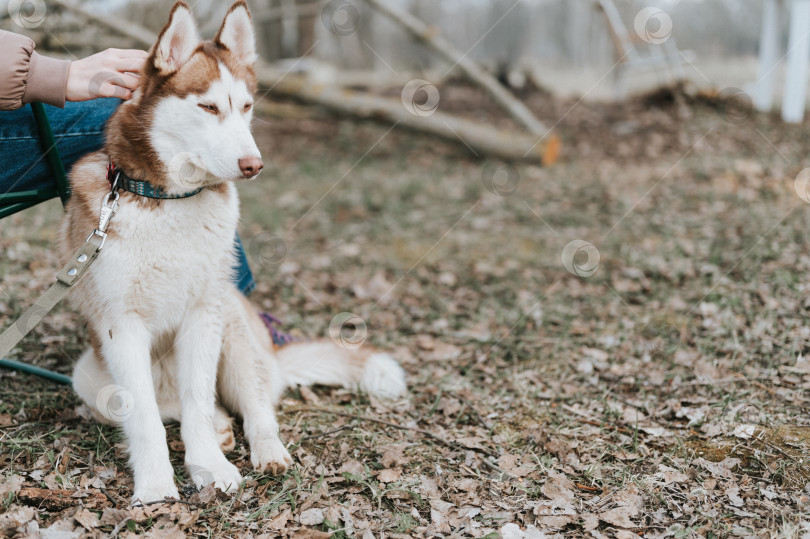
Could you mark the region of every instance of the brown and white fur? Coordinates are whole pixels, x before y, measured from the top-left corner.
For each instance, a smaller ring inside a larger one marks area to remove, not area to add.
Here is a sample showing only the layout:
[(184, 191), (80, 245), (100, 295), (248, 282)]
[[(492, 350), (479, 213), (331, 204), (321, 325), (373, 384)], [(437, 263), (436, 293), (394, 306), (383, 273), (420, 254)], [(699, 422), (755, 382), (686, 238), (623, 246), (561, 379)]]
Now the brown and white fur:
[(151, 200), (123, 191), (101, 255), (72, 291), (72, 301), (87, 320), (92, 344), (74, 368), (74, 389), (99, 418), (121, 424), (127, 437), (135, 484), (133, 502), (146, 502), (178, 496), (162, 421), (180, 420), (187, 469), (196, 486), (213, 483), (217, 488), (233, 492), (243, 481), (239, 471), (222, 453), (234, 447), (229, 412), (242, 417), (254, 469), (280, 474), (292, 461), (279, 437), (274, 405), (285, 388), (294, 384), (330, 384), (359, 389), (378, 396), (395, 397), (405, 392), (404, 372), (389, 355), (365, 348), (344, 349), (330, 341), (295, 343), (277, 349), (261, 319), (231, 281), (239, 206), (234, 180), (255, 178), (263, 163), (250, 131), (253, 97), (256, 88), (254, 36), (248, 8), (242, 0), (233, 5), (213, 41), (200, 41), (189, 7), (178, 1), (143, 70), (141, 86), (132, 99), (121, 106), (108, 123), (106, 150), (85, 157), (71, 171), (72, 197), (61, 229), (60, 254), (66, 261), (96, 227), (100, 203), (109, 188), (105, 170), (109, 157), (132, 178), (145, 179), (171, 193), (186, 192), (200, 186), (207, 187), (197, 196), (174, 200)]

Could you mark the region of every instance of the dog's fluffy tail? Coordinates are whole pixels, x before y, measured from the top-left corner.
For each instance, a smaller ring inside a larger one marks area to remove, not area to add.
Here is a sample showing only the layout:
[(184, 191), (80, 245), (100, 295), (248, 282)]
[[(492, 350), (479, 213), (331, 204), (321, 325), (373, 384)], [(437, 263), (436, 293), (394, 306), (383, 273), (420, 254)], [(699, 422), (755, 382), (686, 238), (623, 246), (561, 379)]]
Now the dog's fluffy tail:
[(340, 347), (329, 339), (309, 342), (294, 342), (279, 348), (276, 352), (286, 385), (336, 385), (355, 390), (360, 390), (374, 396), (389, 399), (403, 395), (407, 389), (404, 371), (391, 355), (366, 346), (354, 349)]
[[(272, 385), (273, 400), (278, 398), (285, 388), (296, 385), (335, 385), (365, 392), (376, 397), (393, 398), (403, 395), (406, 391), (405, 372), (390, 355), (379, 351), (368, 345), (356, 348), (340, 346), (331, 339), (308, 341), (295, 341), (278, 348), (273, 345), (267, 328), (246, 298), (234, 288), (227, 304), (226, 319), (233, 322), (226, 327), (223, 352), (227, 364), (237, 364), (243, 362), (245, 357), (266, 358), (265, 352), (272, 351), (275, 360), (270, 366), (270, 372), (266, 373), (268, 383)], [(262, 374), (265, 369), (256, 369), (254, 376)]]

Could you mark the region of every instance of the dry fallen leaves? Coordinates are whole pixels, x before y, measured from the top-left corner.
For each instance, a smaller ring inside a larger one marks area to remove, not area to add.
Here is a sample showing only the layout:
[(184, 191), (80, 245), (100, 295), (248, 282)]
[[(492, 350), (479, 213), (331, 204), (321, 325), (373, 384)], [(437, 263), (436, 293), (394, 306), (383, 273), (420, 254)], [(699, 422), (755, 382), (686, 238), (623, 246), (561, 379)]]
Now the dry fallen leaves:
[[(249, 483), (238, 499), (202, 493), (194, 499), (206, 507), (177, 504), (134, 510), (104, 507), (97, 528), (77, 497), (66, 509), (45, 509), (42, 497), (19, 498), (21, 488), (107, 492), (122, 505), (132, 493), (125, 448), (112, 431), (95, 423), (71, 393), (0, 372), (4, 388), (0, 429), (22, 441), (23, 452), (0, 451), (3, 466), (18, 474), (0, 480), (9, 504), (0, 520), (4, 535), (35, 536), (47, 526), (50, 534), (107, 534), (120, 524), (119, 535), (197, 536), (224, 525), (232, 535), (324, 537), (327, 521), (351, 537), (470, 536), (537, 537), (556, 534), (629, 538), (644, 535), (747, 535), (758, 529), (788, 536), (801, 526), (801, 509), (808, 506), (806, 459), (810, 446), (807, 428), (795, 425), (805, 413), (810, 360), (789, 350), (802, 350), (810, 335), (801, 315), (810, 305), (803, 295), (810, 270), (803, 211), (787, 212), (796, 204), (792, 165), (766, 151), (741, 161), (739, 155), (761, 147), (763, 134), (795, 164), (803, 160), (802, 133), (761, 116), (756, 129), (724, 128), (715, 109), (700, 109), (688, 95), (684, 105), (642, 106), (635, 99), (621, 105), (576, 107), (552, 97), (526, 94), (540, 114), (571, 110), (559, 127), (570, 130), (573, 160), (554, 170), (520, 166), (520, 197), (493, 197), (468, 178), (480, 175), (480, 164), (430, 146), (395, 131), (382, 140), (383, 128), (306, 116), (292, 126), (279, 121), (280, 173), (301, 178), (287, 194), (256, 189), (245, 200), (245, 227), (253, 232), (296, 221), (323, 187), (323, 171), (310, 178), (296, 160), (329, 155), (338, 166), (325, 172), (343, 174), (358, 155), (342, 155), (355, 142), (380, 142), (381, 155), (415, 147), (391, 181), (379, 181), (381, 169), (390, 173), (390, 163), (370, 154), (352, 189), (336, 190), (287, 241), (296, 243), (278, 273), (259, 266), (257, 301), (312, 336), (325, 329), (324, 312), (355, 311), (369, 322), (370, 342), (396, 353), (413, 381), (409, 398), (392, 405), (339, 389), (306, 388), (285, 397), (279, 420), (285, 441), (295, 444), (296, 468), (274, 480), (250, 474), (248, 452), (240, 436), (231, 459), (243, 468)], [(56, 262), (41, 240), (43, 211), (31, 223), (0, 227), (0, 250), (11, 265), (0, 286), (13, 288), (11, 296), (0, 293), (0, 314), (4, 322), (51, 280)], [(66, 372), (87, 343), (73, 313), (63, 309), (22, 348), (23, 359)], [(559, 262), (561, 237), (596, 238), (637, 201), (641, 202), (599, 247), (606, 263), (592, 279), (568, 275)], [(442, 104), (481, 112), (497, 123), (500, 115), (474, 89), (447, 84)], [(283, 409), (300, 402), (346, 407), (346, 413), (378, 418), (408, 430), (352, 419), (306, 416)], [(480, 202), (389, 295), (387, 289), (483, 195)], [(90, 473), (85, 451), (93, 451), (110, 471)], [(173, 457), (185, 447), (172, 426), (168, 430)], [(675, 162), (672, 179), (643, 196)], [(338, 155), (325, 149), (336, 136), (346, 142)], [(261, 222), (274, 206), (274, 221)], [(440, 443), (414, 429), (442, 437)], [(352, 428), (321, 435), (351, 423)]]
[(643, 506), (643, 501), (636, 486), (631, 484), (624, 489), (613, 496), (612, 501), (618, 506), (597, 515), (599, 519), (615, 526), (622, 528), (633, 528), (637, 525), (631, 520), (638, 516)]

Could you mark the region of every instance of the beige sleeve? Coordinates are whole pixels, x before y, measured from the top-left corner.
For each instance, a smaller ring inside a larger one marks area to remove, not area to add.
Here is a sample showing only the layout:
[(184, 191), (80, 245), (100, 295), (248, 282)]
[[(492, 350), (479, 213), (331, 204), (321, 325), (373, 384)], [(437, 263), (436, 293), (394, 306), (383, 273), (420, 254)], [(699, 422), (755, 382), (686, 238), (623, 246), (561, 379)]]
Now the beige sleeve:
[(70, 61), (44, 57), (35, 52), (35, 44), (29, 37), (0, 30), (0, 110), (14, 110), (28, 103), (37, 101), (60, 107), (64, 106)]

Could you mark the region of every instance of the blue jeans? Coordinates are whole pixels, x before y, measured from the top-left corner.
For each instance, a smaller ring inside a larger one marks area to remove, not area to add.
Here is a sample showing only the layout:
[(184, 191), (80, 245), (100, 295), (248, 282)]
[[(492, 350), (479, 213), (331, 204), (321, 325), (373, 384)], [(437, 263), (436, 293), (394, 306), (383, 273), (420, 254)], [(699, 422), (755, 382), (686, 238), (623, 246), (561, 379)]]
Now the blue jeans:
[[(54, 179), (43, 153), (43, 147), (38, 137), (38, 131), (31, 107), (27, 105), (15, 111), (0, 111), (0, 194), (18, 192), (50, 187), (54, 185)], [(104, 127), (107, 120), (120, 103), (120, 99), (106, 98), (83, 102), (68, 102), (63, 109), (45, 105), (46, 110), (63, 163), (68, 171), (77, 160), (86, 154), (101, 149), (104, 143)], [(255, 282), (247, 261), (242, 243), (237, 234), (235, 248), (237, 255), (234, 282), (246, 296), (255, 288)]]

